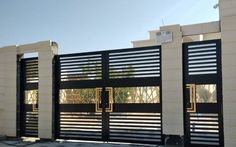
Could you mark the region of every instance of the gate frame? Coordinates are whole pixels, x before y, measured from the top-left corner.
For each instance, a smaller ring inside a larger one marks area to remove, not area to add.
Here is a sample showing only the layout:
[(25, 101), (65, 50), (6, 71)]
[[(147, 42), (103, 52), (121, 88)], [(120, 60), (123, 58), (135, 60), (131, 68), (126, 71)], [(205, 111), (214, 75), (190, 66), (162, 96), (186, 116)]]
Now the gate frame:
[[(30, 136), (24, 135), (24, 124), (26, 120), (26, 116), (25, 105), (24, 100), (25, 102), (25, 91), (29, 89), (30, 90), (39, 90), (39, 81), (34, 83), (27, 83), (26, 80), (26, 65), (24, 62), (28, 60), (37, 59), (38, 62), (38, 57), (22, 58), (22, 56), (18, 56), (17, 63), (17, 138), (26, 137), (38, 137), (39, 133), (37, 136)], [(37, 64), (38, 68), (39, 69), (39, 64)], [(38, 99), (39, 101), (39, 96)], [(39, 72), (39, 70), (37, 71)]]
[[(196, 43), (201, 44), (208, 43), (206, 42), (212, 43), (210, 42), (216, 43), (216, 49), (219, 49), (216, 51), (217, 65), (217, 74), (213, 76), (217, 77), (218, 81), (216, 82), (217, 88), (217, 99), (218, 113), (219, 131), (219, 146), (223, 145), (224, 147), (224, 130), (223, 105), (223, 91), (222, 86), (223, 88), (222, 81), (222, 46), (221, 39), (215, 39), (213, 40), (198, 41), (192, 42), (187, 42), (182, 44), (182, 54), (183, 58), (182, 62), (183, 68), (183, 106), (184, 118), (183, 116), (184, 124), (184, 144), (187, 145), (191, 142), (190, 141), (186, 135), (188, 131), (186, 129), (186, 125), (188, 125), (188, 123), (186, 121), (187, 106), (186, 99), (186, 91), (185, 93), (186, 87), (186, 76), (185, 74), (187, 70), (186, 68), (187, 60), (185, 57), (185, 51), (183, 51), (187, 48), (186, 45), (195, 45)], [(198, 80), (200, 78), (200, 81), (202, 81), (200, 77), (196, 77), (195, 77), (193, 81), (196, 80)], [(200, 144), (197, 146), (203, 146), (207, 147), (209, 145), (200, 145)], [(207, 77), (207, 78), (211, 79), (211, 75)], [(206, 76), (204, 75), (199, 75), (202, 76)], [(201, 83), (203, 82), (198, 82)]]
[[(54, 78), (53, 78), (55, 81), (54, 86), (55, 98), (53, 103), (55, 108), (54, 117), (54, 123), (55, 125), (53, 126), (54, 130), (53, 134), (55, 140), (56, 139), (61, 137), (59, 137), (60, 127), (60, 118), (59, 103), (60, 95), (59, 97), (61, 81), (60, 74), (60, 55), (55, 55), (54, 60)], [(113, 51), (118, 52), (125, 50), (132, 51), (137, 49), (139, 48), (126, 48), (122, 49), (109, 50), (101, 51), (85, 52), (79, 53), (63, 54), (61, 55), (66, 55), (71, 56), (78, 54), (79, 55), (88, 55), (97, 53), (101, 53), (102, 74), (102, 78), (100, 79), (99, 80), (98, 84), (101, 83), (101, 87), (110, 87), (109, 82), (110, 84), (112, 80), (115, 80), (109, 78), (109, 53)], [(153, 49), (154, 47), (158, 47), (159, 51), (159, 55), (160, 65), (159, 64), (160, 70), (160, 75), (157, 80), (159, 83), (158, 85), (160, 89), (160, 103), (153, 103), (155, 104), (159, 104), (161, 112), (160, 111), (160, 116), (161, 124), (160, 122), (161, 128), (161, 140), (160, 144), (164, 144), (164, 137), (163, 130), (163, 126), (162, 99), (162, 50), (161, 52), (162, 48), (160, 45), (156, 45), (154, 46), (140, 47), (142, 48)], [(106, 142), (112, 141), (116, 141), (114, 140), (109, 139), (109, 128), (109, 120), (110, 120), (105, 111), (102, 114), (102, 129), (101, 127), (102, 135), (102, 141), (108, 141)], [(123, 82), (121, 81), (125, 81), (125, 78), (121, 78), (119, 79), (114, 79), (116, 80), (120, 82), (114, 85), (120, 86), (118, 84)], [(135, 143), (135, 141), (123, 141), (126, 142)], [(137, 80), (135, 77), (134, 79), (130, 79), (133, 81)], [(144, 77), (142, 81), (145, 82)], [(81, 81), (85, 83), (88, 81)], [(76, 83), (72, 83), (73, 85)], [(108, 130), (108, 133), (107, 131), (103, 130)], [(89, 80), (88, 83), (90, 82)], [(85, 86), (88, 87), (90, 86)]]

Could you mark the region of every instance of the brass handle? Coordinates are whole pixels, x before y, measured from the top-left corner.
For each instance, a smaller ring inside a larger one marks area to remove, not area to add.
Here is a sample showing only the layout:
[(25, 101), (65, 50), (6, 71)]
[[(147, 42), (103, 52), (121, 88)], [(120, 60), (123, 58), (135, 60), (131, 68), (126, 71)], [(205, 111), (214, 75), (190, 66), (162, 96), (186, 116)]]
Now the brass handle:
[(189, 93), (190, 97), (189, 95), (190, 103), (190, 107), (187, 107), (187, 112), (196, 112), (196, 85), (194, 84), (187, 84), (186, 87), (187, 88), (189, 89)]
[(96, 94), (95, 101), (96, 99), (95, 107), (95, 111), (98, 112), (102, 112), (102, 108), (100, 108), (99, 104), (100, 106), (100, 102), (101, 96), (102, 88), (96, 88)]
[(34, 112), (38, 112), (38, 109), (37, 104), (32, 104), (32, 111)]
[(109, 93), (109, 107), (104, 110), (107, 112), (113, 112), (113, 88), (111, 87), (106, 87), (106, 91), (110, 92)]
[[(113, 88), (111, 87), (106, 87), (105, 90), (108, 91), (109, 97), (109, 103), (108, 108), (105, 108), (105, 112), (113, 112)], [(95, 111), (98, 112), (102, 112), (102, 108), (100, 106), (101, 96), (102, 88), (96, 88), (96, 96)]]

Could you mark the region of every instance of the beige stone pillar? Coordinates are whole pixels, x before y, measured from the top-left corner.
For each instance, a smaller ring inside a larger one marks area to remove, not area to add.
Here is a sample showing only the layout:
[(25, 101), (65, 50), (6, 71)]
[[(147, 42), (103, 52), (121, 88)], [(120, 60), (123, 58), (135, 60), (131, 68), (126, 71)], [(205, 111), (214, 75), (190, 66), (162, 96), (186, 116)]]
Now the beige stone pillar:
[(183, 78), (182, 65), (182, 34), (181, 30), (180, 25), (170, 25), (172, 26), (168, 26), (160, 27), (160, 31), (171, 31), (173, 34), (173, 42), (167, 43), (162, 43), (162, 101), (163, 123), (163, 133), (165, 134), (176, 135), (183, 135), (184, 128), (183, 127), (183, 81), (182, 76)]
[(0, 48), (0, 135), (5, 135), (11, 137), (16, 137), (16, 107), (17, 101), (16, 101), (17, 81), (17, 47), (15, 46), (7, 46), (9, 47)]
[(50, 46), (50, 48), (47, 48), (39, 50), (39, 55), (38, 59), (39, 67), (39, 138), (46, 139), (52, 139), (52, 122), (53, 117), (52, 104), (53, 82), (52, 84), (53, 78), (52, 63), (53, 55), (54, 57), (53, 51)]
[(220, 18), (221, 24), (222, 46), (222, 65), (223, 87), (223, 108), (224, 128), (224, 133), (225, 147), (235, 147), (236, 145), (236, 1), (234, 0), (220, 0)]
[(4, 97), (5, 93), (4, 94), (5, 90), (5, 86), (4, 88), (5, 82), (5, 68), (4, 61), (5, 63), (4, 58), (5, 60), (4, 53), (5, 49), (4, 48), (0, 48), (0, 135), (4, 135), (5, 134), (4, 127), (4, 107), (5, 95)]

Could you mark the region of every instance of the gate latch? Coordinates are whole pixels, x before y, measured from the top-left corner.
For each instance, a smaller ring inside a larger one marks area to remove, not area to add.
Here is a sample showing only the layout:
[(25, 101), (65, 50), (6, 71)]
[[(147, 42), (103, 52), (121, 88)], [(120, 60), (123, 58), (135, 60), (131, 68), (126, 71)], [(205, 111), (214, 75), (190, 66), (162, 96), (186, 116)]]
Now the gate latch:
[[(107, 87), (106, 86), (105, 91), (108, 92), (108, 107), (105, 108), (105, 112), (113, 112), (113, 88), (111, 87)], [(102, 112), (102, 109), (104, 108), (100, 107), (101, 101), (102, 103), (101, 97), (102, 99), (102, 94), (101, 94), (102, 92), (102, 88), (96, 88), (96, 101), (95, 108), (96, 112)]]

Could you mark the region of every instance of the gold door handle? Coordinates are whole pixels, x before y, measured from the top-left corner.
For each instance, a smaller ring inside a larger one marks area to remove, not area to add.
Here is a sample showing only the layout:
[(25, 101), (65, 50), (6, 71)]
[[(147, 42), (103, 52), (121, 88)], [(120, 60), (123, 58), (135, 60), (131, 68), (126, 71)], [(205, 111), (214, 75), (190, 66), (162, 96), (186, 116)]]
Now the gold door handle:
[(96, 100), (95, 107), (95, 111), (98, 112), (102, 112), (102, 108), (100, 108), (101, 95), (102, 89), (103, 88), (96, 88), (96, 93), (95, 102)]
[(32, 111), (34, 112), (38, 112), (38, 108), (37, 104), (32, 104)]
[(187, 84), (186, 87), (187, 88), (189, 89), (189, 93), (190, 107), (187, 107), (187, 112), (196, 112), (196, 85), (194, 84)]
[(111, 87), (106, 87), (106, 91), (108, 91), (109, 95), (109, 101), (108, 99), (109, 105), (109, 107), (104, 110), (107, 112), (113, 112), (113, 88)]
[[(107, 91), (109, 96), (108, 99), (108, 104), (109, 102), (108, 107), (109, 108), (105, 108), (105, 112), (112, 112), (113, 110), (113, 88), (111, 87), (107, 87), (106, 86), (105, 91)], [(102, 108), (100, 107), (101, 97), (102, 88), (96, 88), (96, 96), (95, 111), (98, 112), (102, 112)]]

